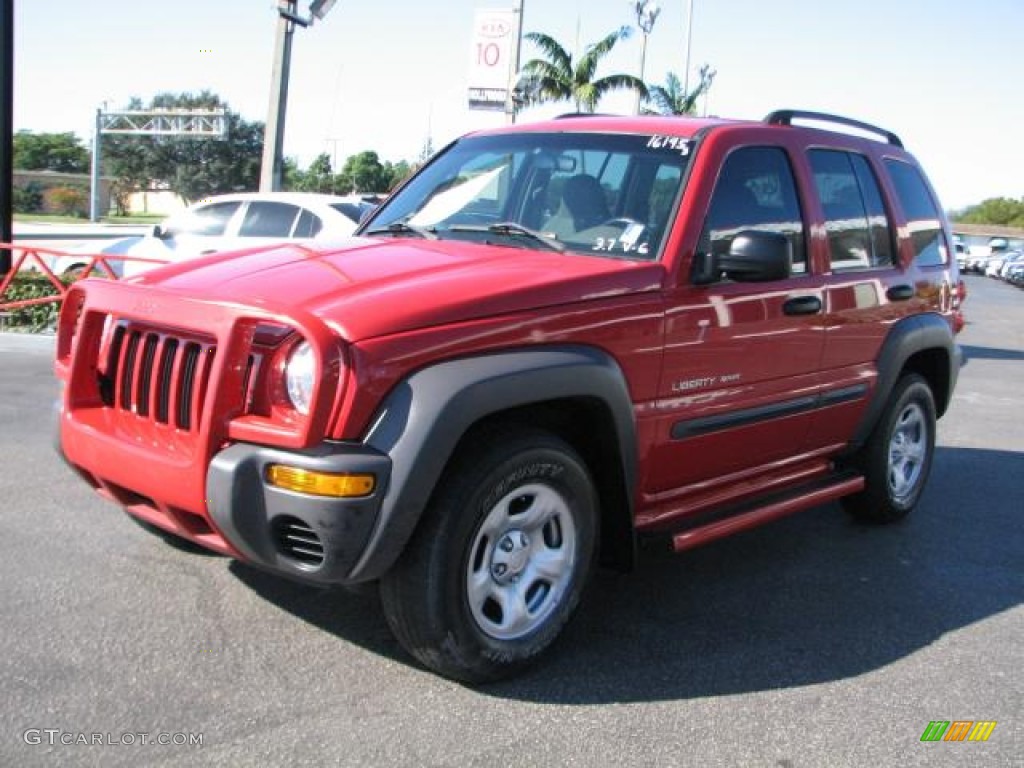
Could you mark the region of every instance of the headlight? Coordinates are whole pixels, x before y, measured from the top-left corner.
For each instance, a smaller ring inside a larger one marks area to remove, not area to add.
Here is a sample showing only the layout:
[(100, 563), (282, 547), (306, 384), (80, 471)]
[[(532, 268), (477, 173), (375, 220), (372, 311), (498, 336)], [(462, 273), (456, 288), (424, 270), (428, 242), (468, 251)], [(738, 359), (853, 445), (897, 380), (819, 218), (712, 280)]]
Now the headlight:
[(315, 355), (311, 346), (306, 342), (301, 342), (294, 348), (289, 357), (285, 369), (285, 380), (287, 393), (293, 407), (302, 414), (308, 414), (310, 408), (316, 369)]

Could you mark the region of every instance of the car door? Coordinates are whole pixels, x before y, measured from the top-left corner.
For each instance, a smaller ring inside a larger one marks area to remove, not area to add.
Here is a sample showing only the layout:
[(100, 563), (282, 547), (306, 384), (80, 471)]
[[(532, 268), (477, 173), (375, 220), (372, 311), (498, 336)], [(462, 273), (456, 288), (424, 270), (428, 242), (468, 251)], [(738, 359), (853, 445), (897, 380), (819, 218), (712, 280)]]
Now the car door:
[[(869, 157), (852, 147), (809, 148), (806, 155), (814, 180), (814, 191), (822, 212), (828, 252), (828, 266), (825, 276), (826, 300), (826, 343), (821, 369), (823, 397), (828, 406), (819, 412), (812, 433), (812, 445), (824, 448), (845, 443), (863, 416), (870, 391), (877, 379), (879, 350), (893, 325), (901, 319), (929, 311), (948, 311), (954, 289), (949, 279), (949, 252), (940, 222), (941, 215), (915, 167), (899, 160), (886, 160), (883, 167), (874, 167)], [(879, 175), (885, 167), (890, 172), (897, 198), (906, 212), (908, 237), (914, 254), (899, 258), (894, 221), (886, 207)], [(942, 291), (918, 290), (917, 270), (935, 272), (922, 286), (943, 285)]]
[(664, 364), (660, 388), (658, 429), (645, 486), (654, 499), (667, 499), (689, 490), (709, 494), (717, 484), (734, 484), (744, 476), (799, 455), (803, 451), (812, 417), (823, 338), (821, 323), (822, 284), (808, 267), (805, 227), (789, 154), (783, 147), (758, 145), (737, 147), (726, 155), (712, 192), (700, 236), (694, 248), (694, 264), (729, 251), (738, 234), (751, 231), (783, 234), (791, 246), (792, 264), (789, 277), (765, 282), (744, 282), (717, 276), (705, 285), (697, 285), (686, 275), (668, 296)]

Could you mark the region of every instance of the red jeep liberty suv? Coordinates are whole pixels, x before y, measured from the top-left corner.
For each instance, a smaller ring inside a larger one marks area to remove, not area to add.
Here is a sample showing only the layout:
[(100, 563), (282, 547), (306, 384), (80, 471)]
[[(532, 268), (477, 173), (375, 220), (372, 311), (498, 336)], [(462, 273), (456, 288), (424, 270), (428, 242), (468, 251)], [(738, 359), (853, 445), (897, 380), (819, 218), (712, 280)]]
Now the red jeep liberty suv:
[(678, 551), (837, 499), (858, 519), (881, 522), (902, 518), (918, 503), (930, 470), (937, 428), (958, 378), (962, 288), (942, 207), (917, 163), (893, 133), (841, 117), (785, 109), (759, 121), (578, 116), (475, 133), (450, 144), (384, 202), (351, 239), (329, 247), (282, 244), (169, 265), (128, 281), (85, 280), (71, 288), (60, 316), (56, 371), (64, 383), (58, 438), (65, 460), (98, 492), (150, 526), (277, 574), (319, 585), (378, 584), (388, 622), (402, 645), (425, 666), (456, 679), (479, 683), (513, 673), (545, 651), (571, 616), (594, 564), (630, 567), (639, 537), (661, 537)]

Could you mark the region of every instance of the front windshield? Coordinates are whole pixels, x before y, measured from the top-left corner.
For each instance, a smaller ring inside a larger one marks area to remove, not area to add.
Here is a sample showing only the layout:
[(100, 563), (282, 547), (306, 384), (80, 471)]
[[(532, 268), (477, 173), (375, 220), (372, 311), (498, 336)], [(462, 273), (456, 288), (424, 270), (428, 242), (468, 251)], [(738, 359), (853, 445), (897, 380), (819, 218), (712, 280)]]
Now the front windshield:
[(523, 132), (461, 139), (392, 196), (360, 230), (367, 236), (413, 236), (465, 240), (518, 247), (561, 250), (620, 258), (650, 260), (658, 258), (679, 191), (692, 145), (687, 139), (675, 137), (619, 134)]

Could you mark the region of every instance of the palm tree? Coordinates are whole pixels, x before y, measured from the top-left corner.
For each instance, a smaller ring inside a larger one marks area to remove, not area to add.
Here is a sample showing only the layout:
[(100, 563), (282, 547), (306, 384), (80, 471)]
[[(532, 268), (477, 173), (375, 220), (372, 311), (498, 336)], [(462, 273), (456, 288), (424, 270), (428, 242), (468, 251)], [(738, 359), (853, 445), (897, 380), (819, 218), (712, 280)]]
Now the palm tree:
[(648, 89), (639, 78), (625, 74), (615, 74), (595, 79), (596, 70), (601, 59), (611, 51), (617, 41), (626, 35), (628, 27), (610, 34), (597, 43), (589, 46), (574, 67), (573, 56), (553, 38), (543, 33), (529, 33), (524, 37), (537, 46), (546, 57), (529, 60), (523, 67), (519, 90), (522, 104), (538, 104), (562, 101), (573, 101), (578, 112), (594, 112), (600, 99), (608, 92), (617, 89), (635, 89), (646, 99)]
[(707, 63), (699, 69), (700, 80), (695, 88), (687, 94), (679, 78), (670, 71), (666, 76), (665, 85), (649, 85), (648, 90), (648, 96), (647, 101), (653, 103), (657, 109), (645, 109), (645, 114), (678, 115), (691, 115), (696, 114), (697, 100), (710, 89), (716, 73)]

